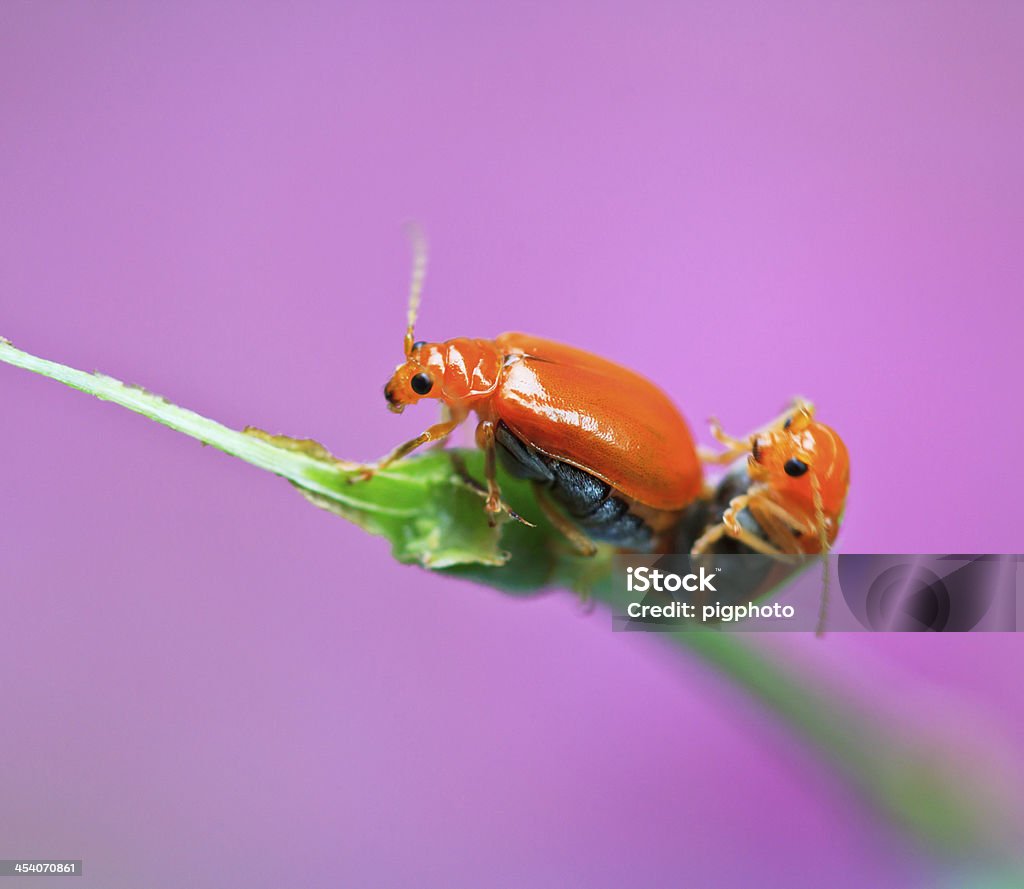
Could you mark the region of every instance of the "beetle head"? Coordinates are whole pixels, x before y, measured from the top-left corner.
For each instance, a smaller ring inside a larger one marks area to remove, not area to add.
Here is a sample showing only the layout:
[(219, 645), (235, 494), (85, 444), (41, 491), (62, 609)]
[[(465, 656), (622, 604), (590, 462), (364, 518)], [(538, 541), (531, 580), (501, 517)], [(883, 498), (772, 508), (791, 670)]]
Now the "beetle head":
[(440, 377), (444, 369), (444, 364), (441, 354), (441, 345), (422, 342), (410, 343), (405, 362), (397, 366), (392, 376), (383, 389), (389, 410), (400, 414), (407, 405), (416, 403), (422, 398), (434, 398), (441, 397), (442, 389)]
[(846, 447), (835, 431), (813, 418), (813, 409), (809, 404), (799, 403), (794, 411), (781, 423), (754, 436), (747, 468), (753, 480), (767, 483), (785, 502), (810, 508), (815, 498), (814, 487), (818, 488), (825, 512), (832, 515), (840, 514), (844, 505), (849, 482), (849, 459)]

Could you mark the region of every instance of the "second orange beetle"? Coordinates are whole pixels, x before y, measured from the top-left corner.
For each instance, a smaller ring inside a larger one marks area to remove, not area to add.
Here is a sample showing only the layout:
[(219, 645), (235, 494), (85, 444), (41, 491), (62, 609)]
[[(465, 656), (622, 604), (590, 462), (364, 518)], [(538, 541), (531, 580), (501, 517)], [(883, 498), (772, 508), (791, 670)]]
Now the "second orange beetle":
[(397, 412), (425, 397), (442, 401), (444, 419), (359, 473), (364, 479), (425, 443), (443, 440), (474, 411), (479, 416), (475, 440), (485, 453), (488, 513), (511, 512), (502, 501), (496, 475), (497, 455), (512, 475), (533, 481), (542, 511), (584, 553), (594, 552), (593, 540), (607, 541), (625, 549), (646, 550), (657, 548), (662, 534), (671, 528), (682, 510), (702, 491), (702, 469), (688, 425), (669, 397), (650, 381), (626, 368), (575, 347), (520, 333), (504, 333), (493, 340), (458, 338), (439, 343), (415, 342), (413, 332), (425, 270), (425, 250), (417, 243), (403, 360), (384, 389), (389, 408)]

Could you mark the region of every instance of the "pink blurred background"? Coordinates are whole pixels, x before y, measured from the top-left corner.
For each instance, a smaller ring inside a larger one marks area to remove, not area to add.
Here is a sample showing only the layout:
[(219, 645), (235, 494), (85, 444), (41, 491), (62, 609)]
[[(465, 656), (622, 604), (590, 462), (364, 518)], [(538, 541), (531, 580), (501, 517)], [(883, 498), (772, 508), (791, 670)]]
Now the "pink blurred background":
[[(434, 420), (430, 408), (389, 415), (380, 388), (399, 357), (410, 258), (402, 222), (420, 219), (431, 240), (431, 264), (418, 334), (427, 340), (521, 329), (567, 341), (638, 368), (672, 393), (704, 441), (709, 414), (742, 434), (801, 393), (844, 435), (853, 456), (853, 486), (839, 548), (849, 552), (1021, 552), (1022, 205), (1024, 7), (1010, 3), (795, 4), (607, 3), (84, 4), (7, 2), (0, 12), (0, 334), (33, 353), (137, 383), (224, 422), (318, 438), (341, 457), (372, 459)], [(0, 857), (82, 857), (88, 886), (604, 886), (639, 885), (934, 886), (953, 879), (949, 865), (915, 850), (785, 731), (704, 668), (649, 639), (612, 634), (606, 613), (584, 614), (568, 593), (524, 601), (392, 563), (386, 544), (310, 507), (285, 484), (140, 418), (12, 368), (0, 365), (0, 704)], [(837, 675), (885, 708), (911, 711), (923, 700), (950, 733), (996, 745), (1024, 731), (1017, 636), (775, 638), (771, 651), (817, 675)]]

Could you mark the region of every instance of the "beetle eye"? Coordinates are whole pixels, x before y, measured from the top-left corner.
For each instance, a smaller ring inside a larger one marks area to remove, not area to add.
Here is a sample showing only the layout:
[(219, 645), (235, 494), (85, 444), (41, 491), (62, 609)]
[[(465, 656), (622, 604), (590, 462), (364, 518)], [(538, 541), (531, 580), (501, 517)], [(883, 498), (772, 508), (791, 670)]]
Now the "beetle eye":
[(426, 341), (416, 341), (412, 346), (412, 351), (417, 351), (422, 347), (426, 345)]
[(421, 372), (413, 376), (410, 381), (411, 388), (416, 394), (422, 396), (426, 395), (431, 391), (433, 384), (431, 377), (426, 373)]
[(786, 461), (783, 468), (786, 474), (792, 477), (799, 477), (806, 473), (808, 469), (808, 465), (797, 458), (791, 458)]

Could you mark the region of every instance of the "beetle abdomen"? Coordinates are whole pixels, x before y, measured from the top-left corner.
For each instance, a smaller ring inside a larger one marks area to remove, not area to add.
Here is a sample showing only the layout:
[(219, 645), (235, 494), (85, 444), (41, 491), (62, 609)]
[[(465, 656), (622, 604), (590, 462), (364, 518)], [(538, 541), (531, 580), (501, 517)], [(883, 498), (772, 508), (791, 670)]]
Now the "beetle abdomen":
[(503, 422), (499, 422), (494, 433), (498, 452), (503, 465), (512, 476), (536, 482), (548, 488), (552, 496), (592, 540), (608, 542), (620, 547), (637, 550), (650, 550), (656, 539), (653, 530), (641, 517), (629, 511), (629, 505), (610, 485), (585, 471), (544, 454), (517, 438)]

